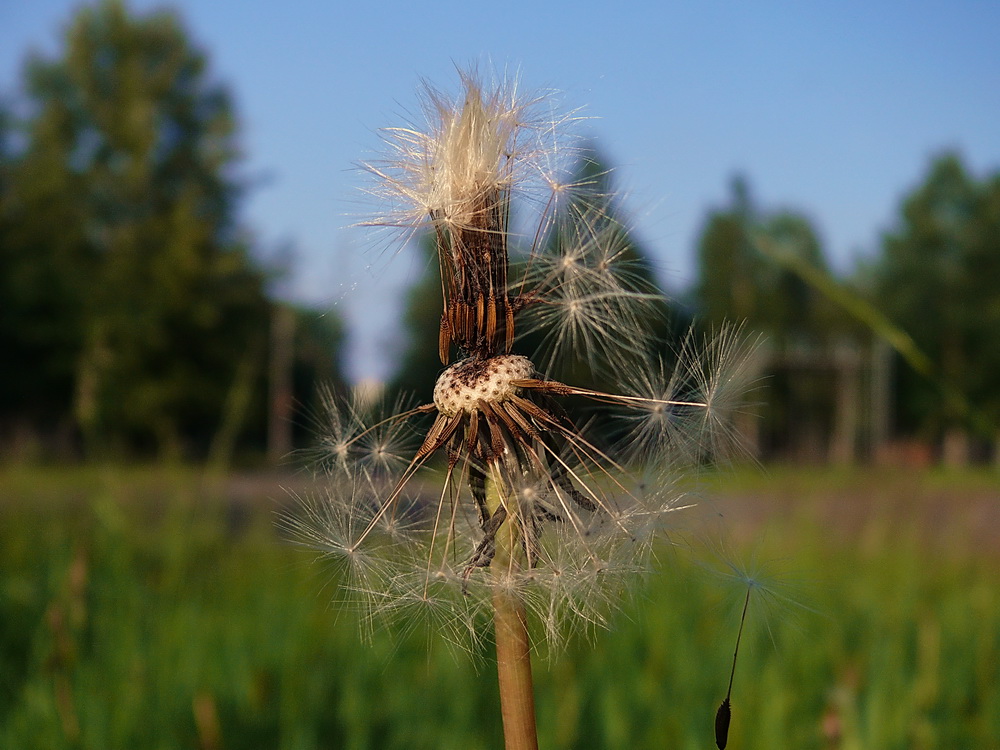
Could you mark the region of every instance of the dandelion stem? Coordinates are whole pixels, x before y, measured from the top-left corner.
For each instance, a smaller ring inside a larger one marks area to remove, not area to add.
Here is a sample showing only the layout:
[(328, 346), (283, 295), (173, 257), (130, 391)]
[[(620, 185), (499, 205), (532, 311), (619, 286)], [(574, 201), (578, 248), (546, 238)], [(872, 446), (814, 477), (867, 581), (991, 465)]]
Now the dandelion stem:
[[(506, 750), (538, 750), (529, 639), (525, 607), (516, 592), (502, 583), (494, 588), (493, 599), (498, 678)], [(491, 566), (495, 577), (509, 580), (519, 565), (518, 514), (516, 508), (508, 507), (509, 515), (496, 536), (496, 554)], [(487, 503), (492, 514), (502, 504), (512, 504), (511, 499), (502, 497), (503, 488), (496, 470), (487, 481)]]
[(498, 673), (505, 743), (506, 750), (537, 750), (537, 742), (529, 638), (526, 625), (526, 617), (523, 604), (515, 597), (499, 588), (493, 596)]

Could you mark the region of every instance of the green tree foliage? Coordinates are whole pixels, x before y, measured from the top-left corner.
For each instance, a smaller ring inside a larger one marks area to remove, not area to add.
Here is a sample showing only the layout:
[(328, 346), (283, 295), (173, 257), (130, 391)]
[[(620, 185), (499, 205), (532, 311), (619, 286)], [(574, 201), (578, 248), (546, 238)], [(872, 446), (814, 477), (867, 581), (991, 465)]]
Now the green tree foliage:
[(404, 349), (399, 366), (390, 384), (390, 391), (405, 393), (427, 401), (439, 374), (443, 368), (439, 355), (439, 329), (442, 312), (442, 289), (440, 271), (435, 254), (435, 246), (430, 235), (424, 235), (418, 242), (417, 252), (425, 259), (425, 271), (407, 293), (403, 322)]
[[(51, 431), (70, 410), (76, 342), (79, 338), (79, 295), (74, 287), (72, 257), (70, 251), (73, 230), (60, 203), (34, 195), (44, 189), (43, 183), (54, 178), (41, 172), (28, 173), (12, 144), (16, 134), (14, 118), (8, 114), (0, 123), (0, 288), (0, 343), (4, 364), (0, 371), (0, 403), (4, 432), (23, 431), (36, 424), (42, 424)], [(41, 243), (39, 235), (44, 232), (49, 241)]]
[(699, 316), (706, 324), (715, 325), (736, 321), (744, 323), (751, 329), (767, 334), (776, 346), (818, 342), (828, 338), (837, 315), (832, 307), (819, 292), (786, 267), (775, 262), (762, 249), (792, 254), (826, 274), (826, 265), (820, 242), (808, 219), (789, 210), (766, 215), (755, 206), (746, 180), (737, 176), (732, 182), (730, 205), (709, 214), (697, 245), (699, 273), (695, 294)]
[(946, 154), (933, 161), (923, 182), (903, 200), (898, 226), (884, 238), (883, 255), (874, 267), (874, 297), (886, 314), (912, 337), (917, 346), (937, 365), (936, 378), (929, 379), (901, 368), (898, 384), (902, 427), (934, 438), (951, 427), (975, 428), (991, 439), (1000, 421), (1000, 213), (1000, 173), (979, 181), (969, 174), (958, 154)]
[(10, 160), (3, 176), (3, 347), (25, 366), (4, 369), (3, 415), (9, 421), (71, 415), (89, 447), (143, 445), (166, 452), (203, 447), (221, 421), (223, 405), (239, 379), (259, 372), (266, 353), (267, 304), (262, 273), (254, 266), (235, 221), (241, 189), (233, 172), (238, 160), (235, 120), (227, 92), (208, 77), (206, 57), (191, 46), (178, 19), (168, 12), (133, 18), (120, 1), (81, 9), (66, 30), (63, 53), (55, 60), (31, 59), (27, 67), (26, 93), (28, 114), (24, 149)]
[(710, 213), (698, 243), (699, 277), (695, 292), (700, 314), (703, 320), (716, 324), (734, 320), (752, 320), (758, 317), (757, 310), (760, 305), (758, 288), (756, 284), (763, 260), (753, 247), (751, 235), (755, 213), (746, 181), (741, 177), (736, 177), (731, 184), (731, 205), (724, 209)]
[(747, 181), (737, 176), (731, 183), (730, 205), (709, 213), (697, 245), (699, 275), (695, 290), (695, 305), (701, 324), (713, 328), (737, 322), (766, 337), (763, 387), (756, 395), (757, 411), (762, 418), (758, 449), (791, 457), (817, 458), (834, 430), (837, 377), (832, 345), (850, 331), (847, 315), (782, 259), (793, 258), (797, 267), (805, 266), (826, 278), (829, 274), (818, 236), (807, 218), (792, 211), (764, 212), (755, 205)]
[(305, 445), (315, 442), (317, 435), (325, 434), (328, 429), (326, 424), (316, 424), (315, 420), (325, 420), (324, 394), (333, 393), (344, 394), (347, 389), (341, 358), (346, 335), (341, 318), (329, 311), (319, 311), (314, 308), (295, 306), (294, 352), (292, 382), (295, 418), (293, 429), (296, 445)]

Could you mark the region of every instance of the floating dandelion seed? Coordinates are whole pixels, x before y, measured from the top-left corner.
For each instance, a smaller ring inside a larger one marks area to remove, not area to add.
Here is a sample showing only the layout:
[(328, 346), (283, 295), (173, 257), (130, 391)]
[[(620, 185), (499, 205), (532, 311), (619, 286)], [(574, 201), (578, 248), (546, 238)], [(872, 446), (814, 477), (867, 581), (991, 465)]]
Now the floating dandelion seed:
[[(579, 116), (544, 117), (546, 97), (524, 97), (512, 81), (486, 88), (474, 74), (464, 73), (456, 100), (427, 86), (424, 98), (425, 124), (384, 130), (389, 159), (364, 165), (389, 211), (366, 224), (432, 233), (440, 270), (443, 302), (438, 349), (443, 365), (430, 402), (387, 416), (370, 414), (354, 403), (333, 408), (327, 462), (333, 482), (327, 497), (315, 499), (304, 520), (292, 522), (306, 541), (344, 564), (347, 590), (360, 599), (368, 615), (411, 618), (418, 612), (457, 640), (477, 634), (477, 620), (493, 615), (502, 683), (507, 661), (520, 664), (516, 688), (503, 687), (506, 734), (518, 734), (506, 721), (509, 690), (527, 690), (520, 703), (531, 703), (526, 617), (533, 614), (549, 641), (559, 643), (567, 626), (605, 626), (607, 608), (648, 567), (652, 541), (684, 499), (674, 481), (683, 463), (704, 461), (724, 425), (717, 408), (731, 405), (741, 353), (733, 335), (724, 336), (706, 360), (691, 336), (676, 354), (677, 365), (668, 369), (650, 333), (657, 296), (629, 263), (626, 231), (615, 219), (597, 182), (573, 176), (582, 152), (563, 131)], [(579, 355), (620, 385), (605, 391), (554, 380), (545, 374), (565, 356)], [(598, 427), (574, 423), (564, 406), (576, 399), (607, 405), (628, 428), (626, 441), (614, 441)], [(541, 338), (544, 351), (530, 358), (516, 350), (528, 333)], [(514, 211), (530, 213), (532, 229), (520, 237), (511, 226)], [(431, 417), (424, 433), (415, 432), (420, 417)], [(438, 471), (437, 489), (422, 479)]]
[(773, 615), (780, 610), (782, 625), (792, 623), (801, 612), (818, 613), (803, 601), (790, 584), (768, 570), (775, 561), (763, 563), (755, 552), (746, 563), (740, 563), (730, 556), (724, 548), (720, 547), (711, 552), (719, 564), (709, 568), (714, 576), (718, 576), (741, 591), (745, 590), (726, 697), (717, 710), (715, 721), (716, 744), (722, 750), (726, 747), (732, 712), (731, 700), (737, 659), (751, 600), (753, 596), (756, 616), (763, 619), (772, 642), (776, 647), (776, 636), (771, 627), (768, 611)]
[(716, 743), (719, 750), (725, 750), (728, 740), (728, 735), (731, 719), (731, 696), (737, 658), (751, 592), (753, 587), (748, 585), (741, 616), (734, 654), (730, 678), (726, 696), (717, 711), (715, 722)]

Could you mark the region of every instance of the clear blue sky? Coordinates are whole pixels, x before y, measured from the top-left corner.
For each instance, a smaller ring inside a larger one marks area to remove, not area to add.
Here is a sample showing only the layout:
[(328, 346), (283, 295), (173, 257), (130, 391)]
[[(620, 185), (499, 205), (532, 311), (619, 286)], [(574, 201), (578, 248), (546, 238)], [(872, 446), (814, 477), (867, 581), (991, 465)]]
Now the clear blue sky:
[[(526, 87), (554, 87), (596, 119), (586, 126), (613, 165), (640, 237), (650, 251), (667, 288), (683, 288), (693, 277), (693, 244), (708, 209), (727, 200), (728, 181), (737, 170), (747, 175), (757, 200), (764, 208), (793, 207), (813, 219), (835, 268), (850, 269), (853, 257), (876, 250), (880, 231), (892, 225), (902, 194), (919, 182), (933, 153), (957, 148), (977, 175), (1000, 169), (1000, 2), (696, 2), (680, 3), (508, 2), (498, 6), (473, 2), (275, 2), (271, 0), (182, 0), (174, 3), (195, 42), (210, 54), (212, 74), (230, 86), (241, 116), (248, 175), (264, 178), (244, 209), (243, 221), (268, 248), (291, 241), (298, 255), (291, 293), (337, 309), (351, 323), (354, 377), (383, 375), (399, 342), (392, 329), (406, 283), (420, 271), (412, 254), (379, 255), (360, 231), (346, 228), (363, 208), (356, 194), (362, 178), (351, 166), (377, 148), (376, 128), (400, 122), (400, 113), (414, 110), (416, 85), (423, 76), (445, 88), (453, 85), (455, 64), (490, 61), (497, 67), (517, 68)], [(78, 3), (71, 0), (0, 0), (0, 92), (13, 93), (25, 53), (31, 48), (50, 54), (58, 48), (59, 32)], [(129, 6), (139, 12), (164, 4), (135, 0)]]

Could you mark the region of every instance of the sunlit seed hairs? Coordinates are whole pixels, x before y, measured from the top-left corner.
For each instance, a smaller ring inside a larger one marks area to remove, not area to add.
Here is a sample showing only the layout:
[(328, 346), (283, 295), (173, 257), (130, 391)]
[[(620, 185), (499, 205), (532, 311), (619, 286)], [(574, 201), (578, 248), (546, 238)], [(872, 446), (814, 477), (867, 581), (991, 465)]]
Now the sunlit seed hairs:
[[(524, 97), (512, 81), (487, 86), (473, 73), (462, 73), (455, 98), (428, 87), (424, 93), (425, 124), (386, 129), (387, 159), (364, 165), (375, 182), (369, 191), (386, 202), (387, 210), (368, 224), (432, 233), (441, 270), (443, 307), (438, 350), (445, 369), (422, 405), (385, 416), (353, 403), (331, 403), (328, 447), (329, 493), (309, 500), (304, 516), (289, 523), (303, 541), (343, 565), (343, 590), (362, 605), (369, 618), (383, 615), (431, 621), (456, 641), (475, 635), (497, 589), (521, 600), (553, 644), (574, 629), (605, 625), (608, 611), (649, 566), (654, 540), (667, 529), (669, 516), (685, 504), (676, 482), (686, 463), (706, 461), (725, 423), (714, 407), (728, 404), (740, 355), (731, 335), (706, 359), (693, 337), (667, 357), (668, 344), (653, 339), (656, 292), (629, 264), (625, 229), (615, 220), (599, 184), (575, 178), (580, 154), (564, 131), (577, 115), (551, 116), (548, 97)], [(551, 379), (546, 373), (564, 356), (581, 357), (613, 374), (614, 389), (597, 390)], [(565, 408), (581, 400), (609, 410), (608, 418), (578, 425)], [(529, 331), (542, 341), (541, 352), (517, 352), (521, 339)], [(513, 215), (532, 218), (525, 232), (512, 230)]]

